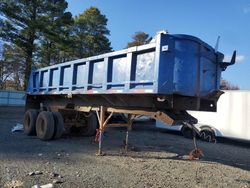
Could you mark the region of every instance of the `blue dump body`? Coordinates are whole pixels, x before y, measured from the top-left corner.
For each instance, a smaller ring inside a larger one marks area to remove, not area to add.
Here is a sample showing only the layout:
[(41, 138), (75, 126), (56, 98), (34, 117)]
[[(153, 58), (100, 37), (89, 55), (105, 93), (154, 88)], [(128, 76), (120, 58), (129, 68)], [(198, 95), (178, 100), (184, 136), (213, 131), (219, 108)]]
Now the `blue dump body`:
[(222, 61), (224, 57), (223, 53), (218, 52), (206, 43), (195, 37), (187, 35), (170, 35), (160, 31), (149, 44), (135, 47), (91, 57), (54, 65), (32, 71), (29, 82), (28, 95), (37, 95), (41, 96), (54, 95), (74, 95), (123, 94), (125, 95), (130, 94), (175, 95), (207, 99), (219, 91), (221, 72), (223, 70)]
[(133, 47), (123, 50), (59, 64), (39, 69), (32, 71), (29, 82), (28, 93), (33, 95), (42, 94), (96, 94), (100, 93), (104, 94), (117, 93), (142, 93), (165, 94), (177, 94), (185, 96), (189, 96), (202, 97), (207, 96), (213, 92), (219, 90), (221, 71), (220, 63), (222, 62), (224, 55), (215, 51), (212, 47), (195, 37), (187, 35), (171, 35), (163, 33), (158, 33), (151, 43), (137, 47)]

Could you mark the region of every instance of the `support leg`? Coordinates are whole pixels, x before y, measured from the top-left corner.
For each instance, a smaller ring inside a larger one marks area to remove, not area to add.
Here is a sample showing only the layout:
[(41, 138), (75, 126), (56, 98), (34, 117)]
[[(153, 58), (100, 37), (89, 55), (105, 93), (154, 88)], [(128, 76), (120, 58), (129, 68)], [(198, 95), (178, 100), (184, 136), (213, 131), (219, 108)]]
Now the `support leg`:
[(203, 155), (204, 157), (204, 155), (201, 149), (199, 149), (197, 145), (196, 134), (196, 130), (193, 124), (190, 124), (192, 128), (193, 136), (193, 140), (194, 148), (189, 154), (189, 160), (200, 159)]
[(99, 137), (99, 144), (98, 151), (97, 155), (100, 156), (104, 155), (103, 154), (102, 149), (102, 141), (103, 131), (100, 130)]
[(98, 151), (97, 155), (100, 156), (104, 155), (102, 149), (102, 142), (103, 138), (104, 126), (105, 126), (104, 124), (105, 112), (105, 108), (102, 106), (101, 105), (99, 112), (100, 113), (96, 112), (97, 114), (98, 119), (99, 123), (99, 144)]
[(125, 146), (125, 152), (129, 151), (128, 150), (128, 143), (129, 133), (129, 129), (127, 129), (126, 133)]
[(133, 121), (135, 117), (136, 116), (133, 116), (129, 114), (127, 120), (127, 128), (125, 142), (125, 152), (129, 151), (128, 150), (128, 146), (129, 132), (132, 128)]
[(199, 148), (197, 146), (196, 133), (194, 129), (192, 129), (193, 135), (193, 139), (194, 149), (197, 150)]

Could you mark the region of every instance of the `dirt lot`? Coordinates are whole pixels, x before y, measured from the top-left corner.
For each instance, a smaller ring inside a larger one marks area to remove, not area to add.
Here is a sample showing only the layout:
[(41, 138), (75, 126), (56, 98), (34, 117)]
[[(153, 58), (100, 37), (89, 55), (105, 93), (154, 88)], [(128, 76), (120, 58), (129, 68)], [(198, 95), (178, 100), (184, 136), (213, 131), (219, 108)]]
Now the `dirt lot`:
[[(75, 137), (68, 135), (58, 140), (50, 141), (49, 142), (41, 141), (35, 137), (28, 137), (21, 132), (11, 133), (11, 128), (17, 123), (22, 123), (23, 108), (16, 108), (0, 108), (0, 187), (23, 187), (27, 188), (37, 184), (42, 185), (51, 183), (57, 179), (62, 182), (55, 184), (55, 187), (135, 187), (246, 187), (250, 187), (250, 144), (242, 144), (222, 143), (212, 144), (201, 142), (198, 143), (204, 152), (205, 156), (202, 160), (188, 161), (186, 155), (193, 148), (192, 141), (179, 136), (160, 132), (153, 125), (139, 124), (135, 125), (134, 129), (130, 135), (130, 144), (133, 149), (124, 156), (122, 148), (125, 130), (120, 128), (109, 129), (105, 134), (104, 141), (104, 149), (107, 155), (102, 157), (95, 156), (97, 145), (93, 142), (94, 138)], [(43, 174), (33, 175), (29, 176), (29, 172), (39, 171)]]

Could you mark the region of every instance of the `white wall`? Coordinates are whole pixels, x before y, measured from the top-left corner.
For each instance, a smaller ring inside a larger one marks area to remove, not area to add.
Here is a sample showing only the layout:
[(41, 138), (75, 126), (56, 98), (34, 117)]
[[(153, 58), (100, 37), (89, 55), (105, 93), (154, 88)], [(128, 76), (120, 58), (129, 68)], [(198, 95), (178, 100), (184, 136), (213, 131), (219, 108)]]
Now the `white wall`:
[(0, 106), (24, 106), (25, 104), (25, 96), (26, 96), (24, 91), (16, 91), (4, 90), (0, 90)]

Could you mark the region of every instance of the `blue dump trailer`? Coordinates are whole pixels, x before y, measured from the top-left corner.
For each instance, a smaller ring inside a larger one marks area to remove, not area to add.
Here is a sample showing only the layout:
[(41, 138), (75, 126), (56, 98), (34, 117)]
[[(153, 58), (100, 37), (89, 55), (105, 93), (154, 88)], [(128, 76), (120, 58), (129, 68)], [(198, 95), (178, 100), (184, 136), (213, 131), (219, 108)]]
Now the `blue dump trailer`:
[[(68, 130), (74, 127), (79, 132), (84, 135), (93, 135), (99, 126), (99, 136), (101, 141), (101, 136), (105, 128), (111, 126), (126, 126), (130, 128), (134, 117), (140, 115), (146, 115), (172, 125), (181, 122), (195, 123), (198, 121), (188, 114), (185, 110), (210, 111), (216, 111), (216, 104), (219, 97), (222, 93), (219, 89), (220, 83), (221, 73), (229, 65), (233, 64), (235, 60), (235, 52), (230, 63), (223, 62), (224, 55), (196, 37), (187, 35), (171, 35), (164, 32), (159, 32), (152, 40), (149, 44), (142, 45), (91, 57), (72, 61), (38, 69), (32, 71), (30, 77), (26, 103), (26, 112), (24, 116), (24, 124), (25, 132), (29, 135), (36, 134), (41, 140), (47, 140), (60, 137), (64, 129)], [(125, 118), (125, 123), (113, 123), (113, 114), (126, 114), (121, 116)]]

